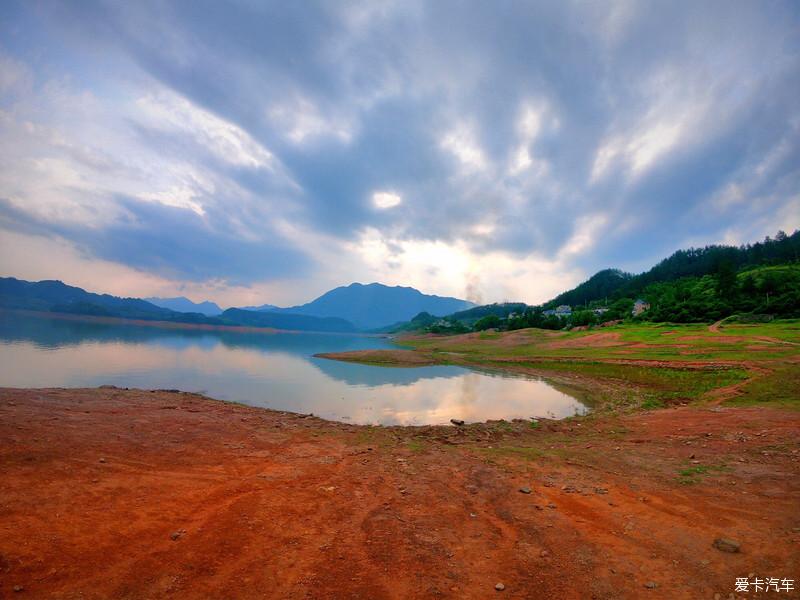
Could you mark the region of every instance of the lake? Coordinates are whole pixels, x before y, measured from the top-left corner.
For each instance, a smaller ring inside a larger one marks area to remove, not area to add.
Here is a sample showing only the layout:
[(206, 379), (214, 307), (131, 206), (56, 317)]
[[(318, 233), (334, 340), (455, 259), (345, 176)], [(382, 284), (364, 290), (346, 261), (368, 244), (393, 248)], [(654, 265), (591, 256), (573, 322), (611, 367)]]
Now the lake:
[(437, 366), (402, 368), (362, 365), (315, 358), (315, 353), (395, 347), (388, 338), (362, 336), (300, 333), (273, 333), (161, 328), (30, 316), (0, 310), (0, 387), (92, 387), (106, 384), (147, 389), (173, 388), (254, 406), (313, 414), (329, 419), (360, 424), (443, 424), (454, 418), (470, 422), (487, 420), (538, 417), (560, 418), (586, 412), (586, 407), (574, 398), (541, 379), (474, 370), (457, 366)]

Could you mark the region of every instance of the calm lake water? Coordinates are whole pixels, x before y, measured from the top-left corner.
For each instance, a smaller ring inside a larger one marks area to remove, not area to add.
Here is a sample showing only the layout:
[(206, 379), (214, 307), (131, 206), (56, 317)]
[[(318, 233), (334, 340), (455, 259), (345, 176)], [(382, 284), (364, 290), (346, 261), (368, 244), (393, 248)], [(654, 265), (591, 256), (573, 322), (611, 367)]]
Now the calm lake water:
[(115, 325), (27, 316), (0, 310), (0, 387), (89, 387), (107, 384), (148, 389), (172, 388), (201, 393), (217, 399), (235, 401), (250, 405), (313, 414), (329, 419), (362, 424), (440, 424), (456, 418), (468, 421), (538, 417), (559, 418), (586, 411), (580, 402), (539, 379), (502, 375), (453, 366), (402, 368), (370, 366), (313, 358), (315, 353), (394, 347), (386, 338), (315, 334), (278, 334), (171, 329), (131, 325)]

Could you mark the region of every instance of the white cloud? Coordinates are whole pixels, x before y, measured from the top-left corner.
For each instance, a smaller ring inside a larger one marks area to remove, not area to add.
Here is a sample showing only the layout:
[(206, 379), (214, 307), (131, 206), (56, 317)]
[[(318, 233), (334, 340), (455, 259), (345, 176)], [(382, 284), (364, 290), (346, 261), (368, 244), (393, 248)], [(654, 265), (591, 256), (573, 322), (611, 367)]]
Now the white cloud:
[(595, 245), (602, 230), (609, 220), (608, 215), (600, 213), (596, 214), (583, 216), (578, 218), (572, 235), (560, 250), (559, 255), (564, 259), (568, 259), (583, 254), (589, 250)]
[(557, 119), (551, 115), (548, 104), (542, 100), (528, 100), (523, 103), (517, 123), (517, 134), (518, 140), (516, 148), (513, 152), (508, 170), (509, 175), (516, 176), (526, 171), (532, 171), (535, 177), (540, 177), (546, 175), (551, 167), (545, 159), (533, 156), (532, 148), (544, 129), (556, 130), (559, 124)]
[(720, 85), (709, 85), (702, 70), (694, 71), (689, 68), (666, 65), (643, 81), (637, 93), (646, 109), (630, 118), (627, 113), (622, 113), (611, 126), (611, 131), (601, 143), (596, 152), (589, 183), (595, 183), (605, 178), (616, 168), (621, 169), (629, 180), (635, 180), (643, 175), (660, 160), (677, 150), (685, 150), (715, 129), (727, 115), (727, 111), (720, 108), (721, 104), (715, 96), (722, 91)]
[(343, 143), (350, 142), (353, 136), (352, 126), (343, 119), (323, 115), (317, 107), (309, 100), (305, 98), (299, 98), (292, 101), (272, 107), (268, 112), (268, 116), (282, 131), (284, 136), (293, 144), (300, 145), (318, 138), (334, 138)]
[(379, 209), (387, 209), (395, 207), (402, 203), (402, 199), (400, 195), (392, 192), (382, 191), (378, 191), (372, 194), (372, 200), (373, 206)]
[(463, 167), (469, 171), (480, 171), (486, 169), (488, 165), (486, 157), (477, 140), (472, 127), (466, 124), (461, 124), (442, 136), (440, 143), (441, 148), (446, 150), (459, 160)]
[(155, 94), (149, 94), (138, 99), (136, 115), (146, 126), (174, 133), (177, 132), (190, 136), (199, 144), (205, 147), (219, 159), (238, 166), (254, 168), (274, 168), (274, 159), (271, 153), (239, 127), (212, 114), (196, 106), (185, 98), (168, 91), (161, 91)]

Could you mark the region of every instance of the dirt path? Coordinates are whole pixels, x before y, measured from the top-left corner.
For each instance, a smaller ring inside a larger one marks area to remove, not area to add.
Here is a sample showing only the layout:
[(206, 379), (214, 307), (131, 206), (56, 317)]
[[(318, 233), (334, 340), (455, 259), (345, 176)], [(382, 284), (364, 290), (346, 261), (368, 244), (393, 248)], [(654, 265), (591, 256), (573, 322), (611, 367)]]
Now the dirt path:
[[(799, 414), (771, 409), (681, 409), (564, 422), (504, 423), (463, 427), (366, 428), (213, 401), (195, 395), (116, 390), (5, 390), (0, 392), (0, 597), (29, 598), (561, 598), (728, 598), (736, 578), (750, 574), (800, 579), (800, 498)], [(718, 536), (741, 541), (741, 552), (733, 555), (711, 547)]]

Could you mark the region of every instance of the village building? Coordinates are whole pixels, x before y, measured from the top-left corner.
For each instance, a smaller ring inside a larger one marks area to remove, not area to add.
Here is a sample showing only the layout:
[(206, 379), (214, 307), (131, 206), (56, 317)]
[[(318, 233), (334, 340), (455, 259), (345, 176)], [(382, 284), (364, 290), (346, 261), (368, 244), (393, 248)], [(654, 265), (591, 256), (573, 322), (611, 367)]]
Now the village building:
[(650, 304), (645, 301), (646, 300), (641, 299), (637, 299), (634, 304), (632, 311), (632, 316), (638, 316), (644, 312), (650, 309)]
[(554, 309), (550, 309), (543, 311), (543, 315), (548, 316), (569, 317), (572, 313), (572, 308), (568, 305), (561, 305)]

